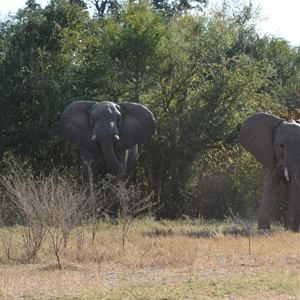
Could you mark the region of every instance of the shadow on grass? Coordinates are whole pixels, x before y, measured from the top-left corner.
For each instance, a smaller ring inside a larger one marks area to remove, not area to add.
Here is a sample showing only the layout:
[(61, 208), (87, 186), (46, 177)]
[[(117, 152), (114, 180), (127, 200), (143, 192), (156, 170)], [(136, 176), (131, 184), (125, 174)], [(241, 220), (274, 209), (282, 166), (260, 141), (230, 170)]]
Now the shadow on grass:
[[(155, 229), (151, 231), (145, 232), (142, 233), (143, 236), (152, 237), (167, 237), (174, 236), (178, 235), (193, 238), (213, 238), (218, 237), (218, 235), (222, 234), (225, 236), (227, 235), (247, 237), (249, 236), (249, 231), (248, 231), (244, 229), (240, 229), (234, 228), (236, 229), (230, 229), (214, 231), (203, 230), (189, 231), (185, 231), (175, 232), (174, 230), (170, 229)], [(261, 236), (269, 235), (273, 233), (275, 231), (269, 230), (258, 230), (256, 231), (252, 231), (251, 230), (250, 235)]]
[[(40, 267), (41, 272), (42, 271), (62, 271), (59, 268), (58, 264), (51, 264), (46, 266)], [(62, 270), (69, 271), (78, 271), (81, 269), (79, 268), (78, 267), (74, 265), (69, 265), (67, 264), (62, 266)]]

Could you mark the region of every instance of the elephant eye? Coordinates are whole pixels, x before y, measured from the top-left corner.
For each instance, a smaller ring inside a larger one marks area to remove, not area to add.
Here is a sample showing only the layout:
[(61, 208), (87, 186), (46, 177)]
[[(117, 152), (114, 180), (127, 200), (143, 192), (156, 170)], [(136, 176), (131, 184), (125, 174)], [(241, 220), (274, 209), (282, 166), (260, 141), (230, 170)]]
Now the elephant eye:
[(92, 116), (91, 121), (94, 121), (94, 118)]
[(280, 147), (283, 148), (284, 148), (284, 144), (280, 144)]

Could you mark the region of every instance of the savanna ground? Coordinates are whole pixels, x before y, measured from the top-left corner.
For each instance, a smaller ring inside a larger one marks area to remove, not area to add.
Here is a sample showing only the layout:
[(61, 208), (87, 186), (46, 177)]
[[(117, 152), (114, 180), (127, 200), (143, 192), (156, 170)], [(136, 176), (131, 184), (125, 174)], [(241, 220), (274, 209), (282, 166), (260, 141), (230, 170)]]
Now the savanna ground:
[(79, 226), (75, 229), (73, 237), (61, 254), (62, 271), (58, 269), (56, 259), (51, 248), (51, 244), (47, 238), (35, 259), (30, 263), (26, 262), (21, 226), (2, 229), (2, 237), (12, 237), (10, 248), (11, 252), (9, 262), (2, 243), (0, 250), (0, 299), (212, 299), (299, 299), (300, 295), (299, 277), (300, 273), (299, 244), (299, 234), (283, 230), (282, 225), (273, 223), (271, 232), (256, 231), (256, 224), (254, 220), (242, 224), (239, 220), (229, 218), (223, 222), (200, 219), (175, 221), (156, 221), (150, 217), (133, 221), (126, 238), (124, 250), (122, 242), (122, 224), (100, 223), (93, 244), (90, 226)]

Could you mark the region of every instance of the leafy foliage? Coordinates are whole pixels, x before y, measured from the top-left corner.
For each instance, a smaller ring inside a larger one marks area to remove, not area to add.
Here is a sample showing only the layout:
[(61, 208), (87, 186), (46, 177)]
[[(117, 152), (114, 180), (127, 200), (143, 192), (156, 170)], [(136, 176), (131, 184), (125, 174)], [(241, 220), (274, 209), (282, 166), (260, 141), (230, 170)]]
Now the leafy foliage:
[(30, 159), (37, 169), (45, 167), (45, 162), (56, 165), (63, 161), (67, 165), (74, 164), (74, 158), (77, 151), (75, 147), (66, 145), (65, 141), (59, 137), (57, 126), (61, 111), (73, 100), (84, 96), (84, 91), (79, 73), (84, 58), (82, 54), (85, 44), (83, 37), (79, 32), (85, 30), (89, 19), (79, 6), (74, 5), (70, 6), (66, 1), (55, 2), (53, 1), (43, 10), (37, 7), (27, 6), (23, 11), (19, 11), (15, 18), (2, 24), (3, 50), (1, 57), (1, 84), (0, 88), (2, 97), (0, 105), (1, 115), (0, 120), (3, 133), (0, 138), (0, 147), (2, 157), (8, 150), (20, 155), (23, 159)]

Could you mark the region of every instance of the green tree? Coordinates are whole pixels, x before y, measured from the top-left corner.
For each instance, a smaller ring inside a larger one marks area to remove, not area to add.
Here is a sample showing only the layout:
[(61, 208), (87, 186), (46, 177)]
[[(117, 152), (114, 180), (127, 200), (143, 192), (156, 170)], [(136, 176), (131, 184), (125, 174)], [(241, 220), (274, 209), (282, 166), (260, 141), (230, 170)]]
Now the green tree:
[(94, 7), (96, 11), (95, 18), (102, 18), (105, 14), (110, 13), (110, 14), (118, 16), (118, 11), (121, 6), (120, 1), (114, 0), (87, 0), (87, 2), (91, 3), (93, 7)]
[(2, 96), (0, 102), (1, 126), (3, 133), (0, 138), (1, 157), (8, 151), (15, 153), (25, 159), (30, 159), (37, 170), (51, 164), (57, 166), (64, 162), (65, 166), (78, 165), (76, 156), (69, 154), (77, 151), (76, 147), (70, 146), (61, 138), (57, 129), (57, 122), (63, 109), (75, 99), (83, 97), (85, 93), (81, 79), (78, 74), (84, 59), (82, 53), (85, 48), (85, 39), (84, 32), (89, 21), (88, 15), (77, 5), (69, 5), (67, 1), (53, 1), (43, 10), (32, 1), (27, 2), (27, 6), (18, 12), (15, 18), (2, 24), (2, 33), (4, 37), (2, 46), (4, 50), (1, 55), (0, 92)]
[(236, 142), (235, 138), (237, 134), (240, 123), (247, 113), (254, 112), (260, 103), (255, 100), (257, 90), (264, 86), (268, 71), (261, 71), (261, 64), (243, 54), (231, 58), (226, 56), (226, 50), (233, 34), (227, 23), (216, 16), (214, 20), (203, 17), (184, 16), (170, 25), (169, 35), (164, 40), (163, 46), (166, 57), (159, 67), (161, 71), (157, 86), (152, 90), (151, 101), (149, 99), (149, 108), (155, 113), (157, 124), (157, 132), (152, 142), (144, 146), (140, 158), (146, 168), (140, 172), (145, 172), (143, 184), (150, 190), (154, 189), (164, 204), (165, 209), (161, 215), (165, 217), (178, 216), (185, 212), (188, 205), (186, 191), (186, 185), (193, 176), (192, 167), (197, 159), (211, 149), (220, 149), (224, 147), (229, 147)]
[(139, 103), (140, 99), (142, 93), (147, 93), (156, 83), (157, 79), (154, 78), (157, 73), (157, 69), (161, 61), (165, 58), (160, 46), (167, 30), (163, 23), (160, 13), (152, 9), (148, 1), (142, 1), (138, 4), (132, 3), (125, 4), (119, 18), (111, 17), (106, 20), (103, 35), (102, 34), (103, 53), (108, 58), (109, 72), (106, 76), (109, 79), (107, 92), (117, 101), (122, 99)]
[[(175, 16), (177, 14), (181, 14), (187, 11), (193, 10), (194, 11), (202, 10), (208, 2), (207, 0), (198, 0), (194, 1), (182, 0), (178, 0), (170, 2), (166, 0), (152, 0), (151, 3), (155, 9), (160, 11), (167, 21), (171, 16)], [(114, 0), (86, 0), (87, 3), (91, 3), (94, 8), (96, 12), (94, 17), (100, 19), (106, 15), (110, 14), (120, 18), (120, 12), (125, 2)], [(136, 3), (138, 1), (128, 0), (129, 3)], [(84, 1), (78, 0), (82, 2)]]

